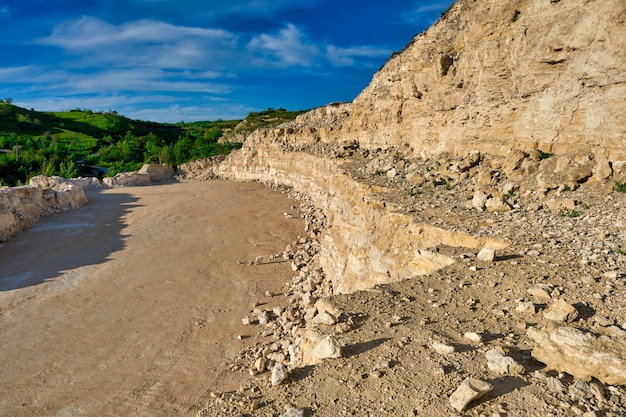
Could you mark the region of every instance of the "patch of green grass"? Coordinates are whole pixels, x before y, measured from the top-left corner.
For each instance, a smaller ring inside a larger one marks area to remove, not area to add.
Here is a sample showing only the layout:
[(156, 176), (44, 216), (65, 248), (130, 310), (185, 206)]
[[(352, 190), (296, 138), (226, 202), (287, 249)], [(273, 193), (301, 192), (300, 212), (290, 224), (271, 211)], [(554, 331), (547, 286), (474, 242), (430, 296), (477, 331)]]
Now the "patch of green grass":
[(614, 252), (619, 255), (626, 256), (626, 251), (624, 249), (617, 247), (615, 249), (614, 247)]
[(616, 180), (615, 182), (614, 180), (613, 191), (615, 191), (625, 193), (626, 193), (626, 182), (621, 182)]
[(414, 187), (411, 188), (407, 190), (407, 192), (408, 195), (413, 197), (414, 196), (422, 194), (422, 191), (419, 190)]
[(443, 178), (440, 178), (439, 182), (443, 187), (446, 190), (451, 190), (455, 187), (453, 185), (447, 182), (448, 181)]
[(578, 217), (582, 215), (582, 212), (578, 210), (563, 207), (559, 212), (558, 215), (562, 217), (568, 217), (573, 218)]

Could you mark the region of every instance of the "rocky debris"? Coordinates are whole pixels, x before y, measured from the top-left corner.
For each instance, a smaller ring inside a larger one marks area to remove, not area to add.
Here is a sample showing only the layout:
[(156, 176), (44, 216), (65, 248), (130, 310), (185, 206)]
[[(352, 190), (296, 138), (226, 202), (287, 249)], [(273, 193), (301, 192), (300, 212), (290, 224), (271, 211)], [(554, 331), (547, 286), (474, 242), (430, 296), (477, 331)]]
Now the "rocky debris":
[[(527, 154), (509, 179), (501, 168), (503, 160), (483, 153), (464, 179), (446, 180), (453, 187), (447, 190), (438, 179), (442, 171), (435, 168), (439, 165), (450, 176), (462, 163), (447, 155), (437, 159), (407, 160), (403, 166), (393, 151), (381, 151), (362, 160), (346, 161), (344, 171), (378, 192), (388, 211), (392, 209), (443, 228), (458, 230), (479, 238), (496, 234), (511, 245), (497, 250), (498, 262), (479, 261), (475, 251), (440, 243), (417, 248), (423, 259), (438, 257), (455, 260), (444, 268), (392, 284), (376, 284), (371, 290), (347, 295), (332, 294), (335, 282), (325, 275), (326, 269), (321, 267), (321, 247), (331, 241), (323, 232), (328, 223), (324, 214), (309, 201), (300, 205), (307, 222), (307, 234), (281, 252), (264, 258), (289, 262), (294, 273), (282, 294), (271, 298), (272, 305), (257, 305), (245, 321), (258, 330), (258, 343), (241, 354), (231, 369), (259, 375), (281, 362), (297, 375), (289, 385), (289, 395), (297, 395), (319, 415), (376, 414), (384, 405), (366, 402), (358, 405), (330, 396), (325, 400), (306, 395), (313, 383), (318, 394), (330, 378), (339, 381), (329, 392), (339, 392), (338, 386), (351, 388), (345, 398), (355, 395), (368, 396), (367, 392), (395, 392), (385, 405), (403, 415), (445, 415), (448, 402), (439, 400), (442, 392), (452, 393), (468, 374), (494, 384), (494, 401), (476, 403), (479, 415), (525, 414), (529, 406), (536, 415), (580, 414), (619, 415), (626, 407), (622, 404), (623, 388), (612, 385), (605, 386), (606, 400), (599, 402), (596, 397), (570, 395), (577, 378), (564, 369), (558, 375), (529, 350), (537, 345), (526, 333), (553, 322), (552, 312), (562, 311), (559, 320), (619, 341), (622, 324), (626, 323), (626, 311), (620, 309), (621, 297), (626, 296), (626, 284), (620, 271), (626, 269), (626, 258), (614, 249), (624, 247), (626, 206), (622, 193), (607, 193), (601, 184), (580, 184), (570, 191), (551, 176), (556, 186), (546, 191), (539, 189), (539, 165)], [(479, 211), (469, 203), (482, 180), (486, 196), (504, 196), (511, 209), (506, 212)], [(341, 357), (323, 360), (312, 358), (311, 351), (321, 339), (331, 336), (341, 344)], [(261, 408), (278, 416), (290, 401), (287, 393), (265, 391), (261, 378), (255, 382), (263, 396), (277, 402)], [(558, 196), (576, 201), (575, 210), (582, 214), (553, 212), (545, 202)], [(364, 170), (366, 164), (397, 170), (393, 178)], [(525, 181), (521, 172), (533, 163), (537, 165)], [(428, 389), (424, 389), (421, 375), (428, 373)], [(526, 385), (501, 388), (522, 379)], [(378, 368), (379, 361), (389, 361), (390, 368)], [(437, 352), (432, 341), (446, 345)], [(484, 243), (477, 248), (492, 247)], [(570, 304), (572, 298), (582, 301)]]
[(475, 378), (466, 378), (462, 383), (449, 398), (450, 405), (459, 412), (461, 412), (465, 410), (471, 402), (480, 398), (493, 390), (493, 385), (485, 381)]
[(608, 336), (595, 334), (570, 327), (561, 326), (551, 330), (543, 329), (528, 328), (527, 335), (535, 343), (531, 354), (539, 361), (546, 364), (549, 368), (562, 372), (566, 372), (576, 378), (583, 378), (587, 379), (593, 377), (604, 383), (616, 385), (626, 385), (626, 338), (615, 338)]

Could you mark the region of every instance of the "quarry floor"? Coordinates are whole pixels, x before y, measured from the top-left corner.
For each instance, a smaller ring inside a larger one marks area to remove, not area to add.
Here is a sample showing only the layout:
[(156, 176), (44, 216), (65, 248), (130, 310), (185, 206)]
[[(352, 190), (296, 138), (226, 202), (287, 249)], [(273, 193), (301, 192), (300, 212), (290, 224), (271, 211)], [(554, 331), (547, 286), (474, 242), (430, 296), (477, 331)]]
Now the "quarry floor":
[[(294, 208), (299, 203), (260, 184), (204, 181), (92, 192), (92, 205), (44, 219), (38, 225), (0, 246), (0, 416), (250, 416), (277, 417), (294, 406), (310, 417), (343, 416), (420, 416), (471, 417), (548, 416), (620, 417), (626, 414), (626, 388), (588, 381), (599, 389), (594, 395), (582, 381), (550, 369), (532, 357), (533, 345), (526, 328), (543, 325), (543, 311), (558, 298), (576, 307), (580, 314), (573, 326), (595, 331), (601, 327), (626, 329), (626, 246), (626, 195), (581, 188), (566, 195), (582, 202), (580, 215), (573, 217), (553, 213), (546, 207), (529, 210), (534, 200), (506, 213), (479, 212), (466, 205), (469, 193), (467, 186), (424, 188), (422, 193), (406, 193), (407, 185), (381, 183), (389, 193), (386, 198), (428, 223), (478, 236), (495, 236), (511, 244), (491, 262), (479, 261), (475, 250), (444, 246), (430, 249), (454, 258), (457, 262), (434, 273), (331, 298), (349, 329), (339, 332), (335, 325), (321, 331), (335, 334), (344, 347), (342, 356), (316, 365), (290, 368), (286, 382), (272, 387), (268, 370), (251, 376), (252, 363), (241, 352), (274, 340), (263, 336), (271, 327), (258, 324), (243, 325), (241, 320), (256, 309), (269, 310), (290, 303), (289, 285), (294, 275), (290, 263), (270, 256), (281, 253), (303, 233), (304, 223)], [(459, 413), (450, 407), (449, 397), (467, 376), (491, 383), (495, 388)], [(487, 368), (486, 351), (499, 348), (524, 367), (522, 374), (498, 374)], [(454, 349), (448, 353), (434, 350), (435, 341)], [(374, 175), (372, 181), (387, 181), (386, 176)], [(265, 256), (263, 263), (252, 265), (258, 256)]]
[(280, 252), (303, 231), (302, 219), (286, 217), (294, 202), (283, 194), (269, 191), (265, 185), (210, 181), (93, 191), (88, 196), (93, 204), (46, 218), (34, 227), (0, 246), (0, 416), (166, 416), (191, 414), (191, 408), (207, 391), (239, 388), (239, 375), (219, 373), (220, 365), (237, 354), (247, 341), (236, 338), (245, 329), (240, 320), (267, 291), (279, 291), (292, 272), (288, 263), (277, 262), (256, 266), (249, 265), (257, 256)]

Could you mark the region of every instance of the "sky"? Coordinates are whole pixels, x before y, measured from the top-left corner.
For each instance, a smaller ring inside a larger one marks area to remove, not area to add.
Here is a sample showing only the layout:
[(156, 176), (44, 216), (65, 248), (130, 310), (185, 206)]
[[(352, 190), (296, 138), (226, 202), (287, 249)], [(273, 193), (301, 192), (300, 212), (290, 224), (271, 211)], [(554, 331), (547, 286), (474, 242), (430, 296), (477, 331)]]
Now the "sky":
[(115, 111), (130, 118), (165, 123), (242, 119), (250, 112), (268, 109), (304, 110), (335, 102), (352, 101), (369, 83), (375, 73), (394, 52), (402, 50), (414, 36), (427, 29), (454, 0), (74, 0), (0, 0), (0, 26), (4, 29), (0, 41), (0, 99), (11, 98), (15, 105), (40, 111), (64, 111), (78, 108), (96, 111)]

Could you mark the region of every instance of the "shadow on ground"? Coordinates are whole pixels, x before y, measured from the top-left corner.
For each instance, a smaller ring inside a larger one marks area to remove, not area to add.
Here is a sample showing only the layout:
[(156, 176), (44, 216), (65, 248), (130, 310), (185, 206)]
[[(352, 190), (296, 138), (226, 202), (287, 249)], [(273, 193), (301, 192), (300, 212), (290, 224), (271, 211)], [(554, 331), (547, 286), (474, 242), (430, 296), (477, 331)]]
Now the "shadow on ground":
[(127, 193), (103, 193), (99, 191), (92, 191), (87, 194), (92, 203), (78, 209), (66, 211), (43, 219), (36, 225), (0, 246), (0, 291), (8, 291), (35, 285), (57, 278), (62, 272), (88, 265), (104, 263), (112, 253), (123, 249), (125, 237), (122, 232), (125, 226), (123, 216), (135, 206), (136, 198)]

